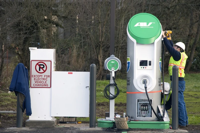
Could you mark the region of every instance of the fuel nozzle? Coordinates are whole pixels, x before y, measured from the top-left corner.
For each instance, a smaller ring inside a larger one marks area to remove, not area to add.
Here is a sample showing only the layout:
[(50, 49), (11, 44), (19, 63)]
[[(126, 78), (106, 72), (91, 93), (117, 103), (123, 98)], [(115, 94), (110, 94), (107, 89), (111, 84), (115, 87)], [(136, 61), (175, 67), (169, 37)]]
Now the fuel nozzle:
[(171, 40), (171, 36), (172, 32), (171, 30), (166, 30), (165, 33), (166, 38), (169, 40)]

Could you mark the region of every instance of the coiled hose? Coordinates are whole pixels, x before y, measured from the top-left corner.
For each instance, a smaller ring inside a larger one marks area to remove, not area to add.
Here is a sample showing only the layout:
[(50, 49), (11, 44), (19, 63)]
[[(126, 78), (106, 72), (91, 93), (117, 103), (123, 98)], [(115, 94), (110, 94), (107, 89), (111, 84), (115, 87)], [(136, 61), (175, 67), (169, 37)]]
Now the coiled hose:
[[(119, 94), (119, 92), (120, 92), (118, 87), (117, 86), (116, 81), (115, 83), (115, 78), (113, 77), (114, 84), (113, 82), (113, 84), (109, 84), (105, 87), (104, 91), (104, 95), (107, 99), (112, 100), (116, 98)], [(110, 87), (113, 86), (114, 86), (117, 91), (116, 94), (112, 94), (110, 91)]]

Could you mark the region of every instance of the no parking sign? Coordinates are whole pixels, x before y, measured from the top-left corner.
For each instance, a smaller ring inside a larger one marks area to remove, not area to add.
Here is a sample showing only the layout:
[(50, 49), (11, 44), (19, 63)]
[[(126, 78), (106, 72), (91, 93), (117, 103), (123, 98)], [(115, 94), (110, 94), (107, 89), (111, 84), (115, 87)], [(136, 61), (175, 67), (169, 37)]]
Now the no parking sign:
[(52, 75), (51, 77), (52, 65), (51, 60), (31, 60), (30, 71), (30, 87), (33, 88), (51, 88), (51, 79)]

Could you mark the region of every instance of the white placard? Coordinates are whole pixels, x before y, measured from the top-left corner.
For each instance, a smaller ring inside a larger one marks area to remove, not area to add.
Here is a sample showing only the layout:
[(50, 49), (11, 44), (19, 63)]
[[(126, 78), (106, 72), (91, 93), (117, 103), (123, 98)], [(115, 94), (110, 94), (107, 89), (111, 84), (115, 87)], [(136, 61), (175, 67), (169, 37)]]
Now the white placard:
[(52, 69), (52, 64), (51, 60), (31, 60), (30, 75), (30, 87), (33, 88), (51, 88), (51, 79), (52, 75), (51, 77)]

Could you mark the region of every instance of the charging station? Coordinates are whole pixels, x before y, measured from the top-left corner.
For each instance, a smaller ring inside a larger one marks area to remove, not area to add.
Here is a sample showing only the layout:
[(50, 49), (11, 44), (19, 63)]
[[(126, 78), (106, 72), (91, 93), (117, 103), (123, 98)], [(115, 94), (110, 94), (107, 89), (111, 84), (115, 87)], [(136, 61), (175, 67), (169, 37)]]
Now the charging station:
[(117, 96), (119, 93), (119, 90), (117, 90), (118, 92), (116, 93), (117, 95), (115, 95), (115, 74), (116, 71), (121, 69), (121, 62), (118, 58), (113, 55), (110, 56), (110, 57), (105, 60), (104, 64), (104, 68), (105, 70), (109, 70), (110, 72), (110, 83), (106, 88), (110, 89), (109, 90), (109, 94), (107, 94), (104, 90), (104, 96), (105, 94), (106, 98), (110, 100), (109, 109), (110, 113), (109, 111), (109, 118), (106, 119), (113, 120), (114, 120), (115, 110), (115, 100), (114, 100)]
[[(159, 20), (154, 15), (147, 13), (140, 13), (133, 16), (129, 21), (127, 27), (127, 102), (126, 109), (127, 107), (126, 113), (128, 117), (128, 121), (127, 123), (129, 128), (154, 129), (169, 129), (169, 119), (168, 115), (166, 111), (161, 104), (161, 94), (162, 90), (161, 79), (161, 73), (159, 63), (161, 55), (162, 47), (162, 27)], [(104, 128), (111, 128), (115, 124), (108, 121), (104, 121), (100, 118), (98, 121), (98, 126)]]

